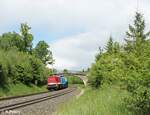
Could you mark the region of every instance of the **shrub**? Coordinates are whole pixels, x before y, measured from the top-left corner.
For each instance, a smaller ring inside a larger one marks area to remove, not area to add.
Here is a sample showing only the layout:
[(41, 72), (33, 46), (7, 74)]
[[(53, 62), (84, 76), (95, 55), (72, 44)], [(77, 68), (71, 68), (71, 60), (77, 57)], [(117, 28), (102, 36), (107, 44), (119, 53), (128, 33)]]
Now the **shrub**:
[(35, 57), (26, 53), (20, 52), (19, 53), (16, 49), (12, 49), (7, 51), (0, 50), (0, 78), (1, 86), (3, 85), (1, 84), (12, 83), (16, 83), (20, 81), (21, 82), (25, 84), (29, 84), (37, 82), (37, 85), (39, 82), (39, 84), (45, 81), (47, 76), (48, 76), (48, 71), (49, 71), (41, 61)]

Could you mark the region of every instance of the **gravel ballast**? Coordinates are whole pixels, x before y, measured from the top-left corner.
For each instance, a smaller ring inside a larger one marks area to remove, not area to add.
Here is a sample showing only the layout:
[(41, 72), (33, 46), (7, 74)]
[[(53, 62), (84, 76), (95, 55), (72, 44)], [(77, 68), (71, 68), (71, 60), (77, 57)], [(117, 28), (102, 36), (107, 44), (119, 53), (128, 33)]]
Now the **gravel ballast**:
[[(2, 113), (2, 115), (50, 115), (54, 114), (60, 104), (66, 102), (71, 99), (75, 96), (79, 94), (81, 90), (77, 89), (76, 90), (70, 93), (60, 96), (56, 98), (51, 99), (38, 103), (31, 105), (29, 105), (25, 107), (19, 108), (15, 110), (9, 111), (4, 112), (6, 113)], [(59, 92), (61, 92), (65, 90), (68, 90), (66, 89), (62, 90), (61, 90), (48, 93), (44, 94), (36, 95), (27, 97), (23, 97), (18, 99), (13, 99), (6, 101), (0, 101), (0, 107), (2, 106), (16, 103), (28, 100), (35, 99), (37, 98), (47, 96), (45, 95), (55, 94)]]

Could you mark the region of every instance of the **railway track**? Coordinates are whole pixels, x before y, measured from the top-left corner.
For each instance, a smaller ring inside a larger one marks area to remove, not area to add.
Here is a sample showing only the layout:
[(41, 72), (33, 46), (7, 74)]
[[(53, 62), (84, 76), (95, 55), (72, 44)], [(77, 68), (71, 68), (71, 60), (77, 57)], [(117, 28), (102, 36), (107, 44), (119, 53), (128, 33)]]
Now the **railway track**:
[(25, 97), (37, 95), (42, 94), (48, 93), (50, 91), (43, 91), (45, 92), (41, 92), (32, 94), (28, 94), (24, 95), (14, 96), (1, 98), (0, 97), (0, 101), (2, 101), (7, 100), (20, 98)]
[(74, 87), (69, 89), (68, 89), (64, 91), (56, 93), (57, 94), (46, 95), (48, 96), (41, 97), (34, 99), (27, 100), (25, 101), (12, 104), (0, 107), (0, 114), (6, 111), (12, 110), (23, 107), (37, 103), (51, 99), (56, 98), (63, 95), (70, 93), (76, 90), (76, 88)]

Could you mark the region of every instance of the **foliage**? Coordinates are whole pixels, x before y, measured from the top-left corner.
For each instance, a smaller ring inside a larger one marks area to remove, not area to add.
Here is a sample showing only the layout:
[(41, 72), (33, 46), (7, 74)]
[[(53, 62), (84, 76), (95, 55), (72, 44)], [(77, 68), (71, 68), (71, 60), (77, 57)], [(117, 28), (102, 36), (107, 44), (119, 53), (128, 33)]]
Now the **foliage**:
[(0, 60), (3, 60), (3, 63), (1, 63), (1, 75), (1, 79), (5, 79), (5, 78), (9, 79), (9, 83), (17, 83), (19, 81), (23, 83), (28, 84), (35, 83), (36, 80), (39, 83), (45, 80), (47, 75), (47, 69), (46, 71), (45, 67), (41, 61), (33, 56), (32, 56), (28, 54), (24, 54), (23, 52), (19, 52), (13, 49), (6, 52), (2, 50), (0, 50)]
[(129, 52), (133, 52), (136, 51), (140, 53), (140, 48), (143, 48), (141, 47), (142, 43), (146, 41), (150, 34), (150, 32), (145, 33), (145, 22), (143, 18), (143, 15), (137, 12), (135, 16), (134, 25), (129, 25), (129, 29), (126, 33), (126, 37), (128, 37), (124, 40), (126, 41), (125, 50)]
[(129, 30), (130, 31), (126, 32), (127, 38), (125, 39), (125, 43), (122, 47), (119, 43), (113, 41), (112, 38), (109, 39), (106, 50), (105, 52), (100, 51), (100, 52), (96, 57), (96, 61), (92, 66), (90, 70), (90, 81), (92, 85), (93, 86), (97, 88), (106, 83), (110, 83), (110, 84), (118, 82), (116, 81), (121, 81), (126, 87), (126, 88), (131, 95), (127, 97), (126, 96), (125, 102), (130, 110), (134, 110), (135, 114), (146, 115), (150, 112), (150, 43), (149, 36), (150, 32), (145, 33), (145, 22), (141, 13), (136, 13), (135, 19), (134, 21), (134, 25), (129, 25)]
[(128, 111), (123, 103), (121, 103), (123, 98), (128, 95), (128, 92), (124, 91), (126, 90), (121, 90), (118, 88), (114, 86), (104, 86), (100, 89), (94, 90), (92, 88), (88, 88), (84, 89), (84, 93), (80, 98), (76, 99), (73, 100), (66, 104), (66, 103), (61, 106), (59, 111), (58, 111), (57, 115), (132, 115), (132, 112)]
[(113, 51), (113, 39), (111, 35), (107, 44), (106, 49), (108, 53), (112, 53)]
[[(12, 84), (21, 83), (19, 82), (29, 85), (33, 84), (38, 85), (43, 85), (46, 81), (48, 75), (53, 73), (53, 72), (46, 68), (46, 62), (51, 62), (53, 61), (51, 52), (48, 48), (48, 46), (46, 42), (42, 41), (36, 46), (35, 51), (37, 55), (36, 55), (32, 53), (33, 48), (32, 46), (33, 36), (30, 32), (31, 27), (29, 27), (26, 23), (22, 23), (21, 25), (20, 32), (21, 34), (15, 32), (11, 32), (5, 33), (0, 36), (0, 87), (8, 86), (8, 84)], [(43, 61), (43, 58), (39, 56), (41, 56), (41, 55), (46, 57)], [(45, 47), (42, 46), (43, 44), (47, 46)], [(44, 54), (39, 54), (42, 52)], [(41, 46), (43, 47), (38, 47)]]
[(73, 76), (66, 76), (68, 75), (64, 76), (67, 77), (68, 83), (71, 84), (83, 84), (83, 82), (79, 77)]
[(52, 64), (54, 60), (53, 61), (52, 53), (49, 49), (49, 45), (44, 41), (39, 41), (39, 42), (34, 49), (34, 55), (41, 60), (44, 64), (49, 63), (47, 64)]
[(28, 31), (32, 28), (30, 27), (25, 23), (22, 23), (21, 26), (20, 30), (22, 38), (24, 42), (23, 47), (24, 45), (23, 50), (23, 51), (31, 53), (32, 51), (32, 47), (33, 35)]
[(66, 70), (65, 68), (63, 71), (64, 74), (67, 74), (68, 72), (67, 68)]
[(0, 88), (0, 99), (1, 97), (16, 96), (23, 95), (36, 93), (40, 92), (47, 91), (45, 84), (44, 86), (39, 86), (33, 85), (33, 84), (29, 86), (22, 83), (18, 83), (16, 84), (10, 84), (6, 87), (9, 87), (7, 89), (5, 88)]
[(8, 50), (12, 48), (16, 48), (20, 51), (22, 51), (23, 47), (23, 40), (20, 35), (14, 32), (12, 33), (13, 32), (10, 32), (2, 34), (2, 36), (0, 36), (0, 48), (6, 50)]

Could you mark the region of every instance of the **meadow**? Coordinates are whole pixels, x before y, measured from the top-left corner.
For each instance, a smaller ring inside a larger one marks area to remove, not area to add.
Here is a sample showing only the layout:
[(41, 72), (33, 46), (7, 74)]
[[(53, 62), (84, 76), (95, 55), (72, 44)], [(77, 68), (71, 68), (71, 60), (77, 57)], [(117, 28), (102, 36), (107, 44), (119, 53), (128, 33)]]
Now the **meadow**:
[(79, 98), (78, 99), (74, 98), (73, 100), (66, 104), (61, 105), (59, 110), (57, 114), (58, 115), (132, 115), (132, 113), (128, 110), (127, 109), (124, 104), (123, 99), (130, 94), (125, 90), (119, 89), (121, 88), (116, 85), (111, 86), (109, 85), (104, 85), (102, 88), (98, 89), (93, 89), (90, 87), (85, 88), (85, 93)]

